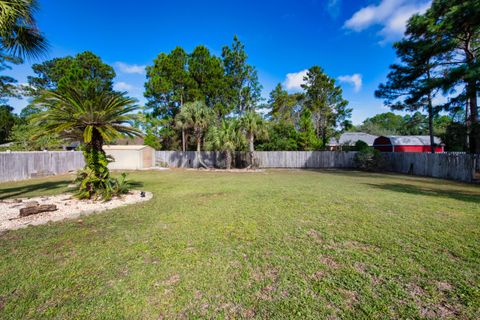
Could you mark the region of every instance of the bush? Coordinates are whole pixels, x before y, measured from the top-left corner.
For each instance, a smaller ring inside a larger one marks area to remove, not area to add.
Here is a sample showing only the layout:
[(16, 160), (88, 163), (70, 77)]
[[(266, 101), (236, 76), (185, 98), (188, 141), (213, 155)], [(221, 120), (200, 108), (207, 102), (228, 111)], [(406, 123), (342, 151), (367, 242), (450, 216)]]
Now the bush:
[(128, 193), (130, 187), (130, 183), (126, 178), (126, 174), (122, 173), (120, 179), (112, 178), (107, 165), (114, 160), (112, 157), (105, 154), (103, 150), (98, 151), (84, 147), (83, 151), (86, 162), (86, 166), (77, 172), (77, 176), (75, 180), (78, 189), (75, 196), (80, 199), (109, 200), (114, 196), (117, 196)]
[(91, 199), (108, 201), (113, 197), (128, 193), (130, 191), (131, 185), (130, 181), (126, 179), (126, 173), (122, 173), (119, 179), (110, 177), (109, 175), (96, 176), (92, 170), (88, 168), (83, 169), (78, 171), (75, 183), (77, 184), (78, 190), (75, 195), (78, 199)]
[(368, 146), (367, 147), (359, 150), (355, 156), (355, 163), (359, 169), (370, 171), (379, 170), (382, 168), (382, 157), (380, 151)]
[(357, 151), (361, 151), (369, 148), (368, 144), (365, 142), (361, 140), (357, 140), (354, 146), (355, 150)]

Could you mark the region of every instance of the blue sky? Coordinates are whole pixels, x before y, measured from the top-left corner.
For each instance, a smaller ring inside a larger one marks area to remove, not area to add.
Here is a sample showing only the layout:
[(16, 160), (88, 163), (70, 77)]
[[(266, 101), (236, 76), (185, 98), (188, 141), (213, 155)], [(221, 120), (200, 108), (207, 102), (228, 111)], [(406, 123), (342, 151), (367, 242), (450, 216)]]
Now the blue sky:
[[(355, 124), (361, 123), (365, 118), (387, 110), (380, 100), (374, 98), (373, 94), (379, 83), (385, 80), (389, 65), (396, 60), (391, 44), (402, 36), (406, 19), (414, 13), (424, 11), (430, 3), (425, 0), (374, 0), (224, 1), (158, 1), (138, 0), (134, 1), (116, 0), (40, 0), (41, 8), (37, 15), (38, 24), (50, 43), (47, 59), (74, 54), (87, 50), (94, 52), (115, 68), (117, 74), (115, 88), (126, 91), (143, 103), (144, 66), (149, 65), (160, 52), (168, 52), (178, 45), (190, 51), (197, 45), (205, 45), (215, 54), (219, 55), (223, 45), (231, 43), (234, 33), (245, 44), (250, 63), (257, 68), (264, 98), (277, 83), (281, 83), (290, 91), (298, 90), (304, 70), (313, 65), (319, 65), (343, 87), (345, 97), (354, 111), (352, 119)], [(14, 67), (9, 73), (23, 84), (31, 70), (28, 60), (24, 65)], [(12, 104), (18, 113), (27, 102), (12, 100)]]

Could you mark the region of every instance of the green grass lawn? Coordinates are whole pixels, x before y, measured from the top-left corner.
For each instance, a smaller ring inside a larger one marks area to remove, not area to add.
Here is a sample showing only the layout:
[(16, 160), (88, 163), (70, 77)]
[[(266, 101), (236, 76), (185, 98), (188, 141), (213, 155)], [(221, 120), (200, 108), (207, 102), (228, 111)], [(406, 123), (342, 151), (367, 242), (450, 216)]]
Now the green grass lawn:
[[(268, 318), (354, 319), (369, 318), (447, 318), (478, 319), (480, 312), (480, 187), (415, 177), (340, 171), (267, 171), (263, 173), (235, 173), (180, 171), (131, 173), (130, 178), (143, 184), (141, 188), (155, 193), (151, 201), (73, 220), (7, 232), (0, 235), (0, 319), (52, 318), (64, 319)], [(0, 185), (0, 198), (53, 194), (65, 191), (70, 178), (65, 176)]]

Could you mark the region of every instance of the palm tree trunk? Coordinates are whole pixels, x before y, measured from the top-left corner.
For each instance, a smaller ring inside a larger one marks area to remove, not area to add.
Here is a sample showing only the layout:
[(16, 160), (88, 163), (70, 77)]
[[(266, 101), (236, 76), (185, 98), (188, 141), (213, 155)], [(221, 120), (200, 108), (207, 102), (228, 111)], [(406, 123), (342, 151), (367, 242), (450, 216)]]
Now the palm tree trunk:
[(182, 149), (184, 153), (186, 150), (185, 132), (185, 128), (182, 127)]
[(249, 139), (249, 164), (247, 168), (249, 168), (253, 167), (254, 163), (254, 136), (253, 134), (249, 134), (248, 141)]
[(225, 151), (226, 155), (226, 169), (229, 170), (231, 169), (231, 161), (232, 163), (231, 152), (229, 151)]
[(197, 152), (199, 160), (199, 165), (200, 165), (205, 168), (207, 168), (206, 164), (203, 161), (201, 153), (201, 135), (197, 134), (196, 138), (197, 144)]

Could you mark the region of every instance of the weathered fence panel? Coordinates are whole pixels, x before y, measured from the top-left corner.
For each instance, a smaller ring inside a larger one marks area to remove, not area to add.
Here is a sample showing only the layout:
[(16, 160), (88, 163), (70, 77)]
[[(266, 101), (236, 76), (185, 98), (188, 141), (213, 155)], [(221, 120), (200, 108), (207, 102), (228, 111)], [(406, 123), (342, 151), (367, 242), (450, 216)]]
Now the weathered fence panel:
[(475, 176), (476, 167), (480, 161), (480, 156), (476, 155), (452, 153), (438, 153), (434, 154), (430, 153), (383, 153), (385, 170), (400, 173), (431, 177), (441, 178), (466, 182), (472, 182)]
[[(255, 156), (261, 168), (355, 168), (354, 159), (355, 152), (331, 152), (327, 151), (323, 152), (317, 151), (261, 151), (255, 152)], [(177, 151), (156, 151), (157, 164), (170, 167), (195, 168), (200, 166), (199, 156), (201, 155), (203, 162), (209, 167), (216, 167), (224, 165), (224, 155), (219, 152), (203, 152), (199, 153), (192, 151), (183, 152)], [(237, 152), (234, 159), (237, 163), (246, 161), (248, 154), (244, 152)]]
[(84, 159), (81, 152), (71, 151), (51, 151), (49, 152), (4, 152), (0, 153), (0, 181), (12, 181), (26, 179), (38, 176), (45, 176), (66, 173), (73, 170), (76, 170), (84, 166)]
[(320, 151), (262, 151), (254, 153), (258, 161), (261, 168), (354, 168), (355, 166), (354, 160), (355, 152), (342, 152)]

